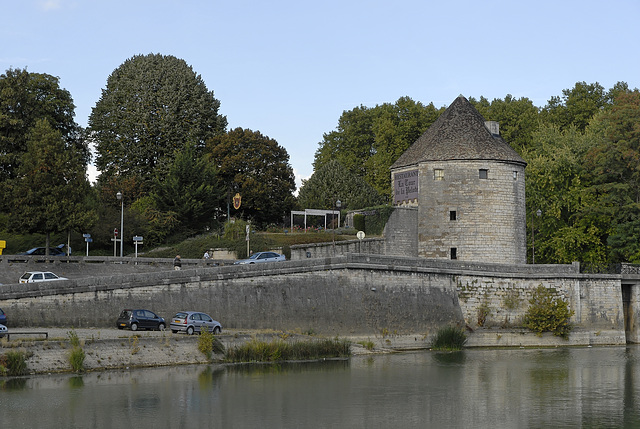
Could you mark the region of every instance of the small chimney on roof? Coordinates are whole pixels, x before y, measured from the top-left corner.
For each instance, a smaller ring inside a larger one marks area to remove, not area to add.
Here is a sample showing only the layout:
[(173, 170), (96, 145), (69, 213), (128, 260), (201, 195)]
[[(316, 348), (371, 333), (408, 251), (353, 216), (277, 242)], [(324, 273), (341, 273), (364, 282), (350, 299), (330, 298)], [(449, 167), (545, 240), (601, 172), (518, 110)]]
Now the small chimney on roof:
[(489, 130), (492, 135), (496, 137), (500, 135), (499, 128), (499, 123), (495, 121), (485, 121), (485, 127)]

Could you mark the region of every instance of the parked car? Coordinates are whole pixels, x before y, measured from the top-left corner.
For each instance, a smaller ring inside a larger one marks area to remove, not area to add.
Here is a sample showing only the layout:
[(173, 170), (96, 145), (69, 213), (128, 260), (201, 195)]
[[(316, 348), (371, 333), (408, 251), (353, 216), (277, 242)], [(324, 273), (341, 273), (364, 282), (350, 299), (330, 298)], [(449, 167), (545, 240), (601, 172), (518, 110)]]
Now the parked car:
[[(46, 247), (37, 247), (29, 250), (19, 254), (21, 255), (44, 256), (46, 253)], [(66, 253), (64, 249), (65, 244), (61, 244), (54, 248), (49, 247), (49, 256), (66, 256)]]
[(69, 280), (66, 278), (57, 276), (57, 275), (51, 272), (34, 271), (32, 272), (26, 272), (19, 278), (19, 283), (28, 283), (48, 281), (65, 280)]
[(177, 313), (172, 319), (170, 325), (171, 331), (174, 333), (181, 332), (185, 332), (189, 335), (192, 335), (196, 332), (200, 332), (204, 330), (218, 334), (222, 331), (222, 327), (220, 323), (214, 320), (207, 314), (201, 312), (187, 311), (183, 311)]
[(8, 334), (8, 329), (5, 325), (1, 324), (0, 325), (0, 339)]
[(7, 325), (7, 317), (5, 312), (0, 308), (0, 324), (5, 325)]
[(251, 264), (269, 262), (284, 261), (287, 259), (284, 255), (273, 252), (257, 252), (248, 258), (243, 260), (236, 261), (234, 264)]
[(157, 330), (163, 331), (166, 327), (165, 319), (146, 309), (125, 309), (120, 314), (116, 322), (117, 328), (122, 329), (127, 328), (137, 332), (138, 329)]

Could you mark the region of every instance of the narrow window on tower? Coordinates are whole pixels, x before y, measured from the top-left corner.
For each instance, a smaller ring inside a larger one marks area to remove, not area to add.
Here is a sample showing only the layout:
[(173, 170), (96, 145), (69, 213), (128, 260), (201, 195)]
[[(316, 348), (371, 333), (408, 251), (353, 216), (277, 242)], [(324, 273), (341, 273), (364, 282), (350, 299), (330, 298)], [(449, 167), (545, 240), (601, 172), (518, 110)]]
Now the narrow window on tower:
[(457, 259), (457, 248), (451, 248), (450, 251), (451, 259), (453, 260)]
[(457, 212), (455, 210), (451, 210), (450, 213), (450, 221), (454, 221), (457, 220)]
[(482, 179), (488, 179), (488, 170), (486, 169), (480, 169), (479, 172), (479, 178)]
[(518, 173), (517, 171), (513, 171), (513, 179), (516, 180), (518, 179)]

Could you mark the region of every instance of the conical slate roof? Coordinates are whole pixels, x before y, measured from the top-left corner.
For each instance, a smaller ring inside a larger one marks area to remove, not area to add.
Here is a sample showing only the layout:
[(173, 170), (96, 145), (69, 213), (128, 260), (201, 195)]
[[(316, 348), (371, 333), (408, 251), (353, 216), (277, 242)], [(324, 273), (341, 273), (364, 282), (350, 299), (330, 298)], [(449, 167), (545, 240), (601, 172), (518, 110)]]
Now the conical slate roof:
[(485, 125), (485, 121), (482, 116), (465, 97), (460, 95), (440, 116), (398, 159), (390, 168), (394, 169), (417, 164), (421, 162), (430, 161), (471, 160), (492, 160), (526, 164), (516, 151), (512, 148), (499, 136), (493, 135)]

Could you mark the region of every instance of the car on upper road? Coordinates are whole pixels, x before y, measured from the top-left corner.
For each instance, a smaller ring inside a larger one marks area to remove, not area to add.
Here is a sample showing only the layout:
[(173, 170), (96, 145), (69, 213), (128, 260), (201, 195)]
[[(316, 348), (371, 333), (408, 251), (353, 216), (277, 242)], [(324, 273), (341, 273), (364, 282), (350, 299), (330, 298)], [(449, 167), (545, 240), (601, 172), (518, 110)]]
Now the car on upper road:
[[(46, 253), (46, 247), (36, 247), (24, 252), (18, 255), (40, 256), (44, 256)], [(56, 247), (52, 248), (51, 246), (49, 249), (49, 256), (66, 256), (66, 253), (64, 249), (65, 244), (61, 244)]]
[(125, 309), (120, 314), (116, 322), (117, 329), (122, 329), (127, 328), (136, 331), (140, 329), (151, 330), (157, 330), (164, 331), (166, 327), (165, 319), (157, 315), (152, 311), (144, 309)]
[(170, 328), (173, 333), (184, 332), (189, 335), (192, 335), (196, 332), (200, 333), (204, 330), (218, 334), (222, 331), (222, 327), (220, 323), (212, 319), (212, 317), (205, 313), (192, 311), (180, 311), (171, 319)]
[(34, 271), (30, 272), (26, 272), (19, 278), (19, 283), (29, 283), (49, 281), (68, 280), (67, 278), (59, 276), (51, 272)]
[(0, 325), (0, 339), (8, 334), (8, 329), (5, 325), (1, 324)]
[(236, 261), (234, 264), (251, 264), (260, 263), (281, 261), (285, 261), (287, 259), (284, 255), (273, 252), (268, 251), (266, 252), (258, 252), (252, 255), (246, 259)]
[(0, 308), (0, 324), (5, 325), (7, 325), (7, 317), (5, 312)]

